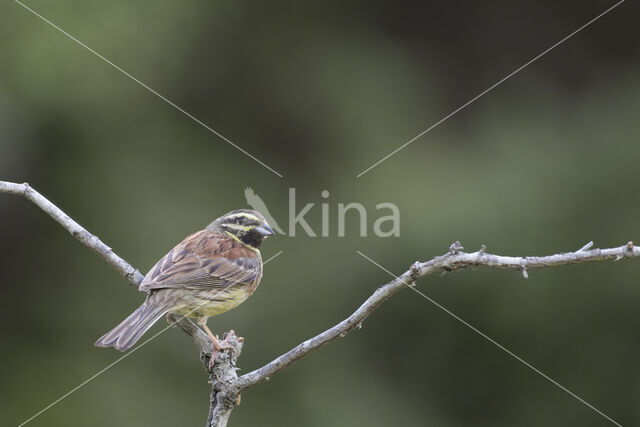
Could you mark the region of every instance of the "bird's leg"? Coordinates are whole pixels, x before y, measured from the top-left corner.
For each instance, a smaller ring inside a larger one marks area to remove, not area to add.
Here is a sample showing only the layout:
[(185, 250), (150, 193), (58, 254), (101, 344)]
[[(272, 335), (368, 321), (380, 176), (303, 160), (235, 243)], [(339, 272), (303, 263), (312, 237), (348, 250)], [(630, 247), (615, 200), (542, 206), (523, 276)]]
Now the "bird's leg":
[(209, 329), (206, 323), (208, 318), (203, 316), (200, 316), (197, 321), (198, 325), (202, 327), (207, 334), (211, 340), (213, 346), (213, 350), (211, 356), (209, 364), (209, 368), (212, 369), (218, 351), (225, 349), (231, 348), (226, 342), (228, 338), (221, 342), (219, 342), (217, 338)]

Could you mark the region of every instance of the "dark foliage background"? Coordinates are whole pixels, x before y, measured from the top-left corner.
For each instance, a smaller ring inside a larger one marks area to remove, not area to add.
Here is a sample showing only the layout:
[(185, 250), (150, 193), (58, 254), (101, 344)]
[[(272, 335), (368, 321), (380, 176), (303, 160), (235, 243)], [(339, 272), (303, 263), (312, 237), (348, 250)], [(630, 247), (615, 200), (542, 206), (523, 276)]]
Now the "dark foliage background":
[[(233, 328), (247, 339), (239, 367), (253, 369), (345, 317), (388, 276), (354, 252), (359, 249), (394, 272), (403, 272), (411, 262), (441, 254), (458, 238), (471, 250), (485, 243), (492, 252), (515, 255), (542, 254), (577, 249), (591, 239), (604, 248), (638, 238), (639, 74), (638, 5), (629, 1), (360, 179), (355, 175), (614, 3), (601, 1), (355, 2), (59, 1), (30, 0), (28, 5), (280, 172), (285, 178), (278, 178), (13, 2), (0, 4), (0, 180), (27, 181), (144, 272), (176, 242), (228, 210), (245, 206), (243, 189), (251, 185), (281, 224), (288, 223), (287, 188), (296, 187), (299, 205), (317, 203), (308, 218), (319, 232), (321, 191), (330, 191), (332, 237), (336, 235), (337, 204), (357, 201), (367, 206), (369, 231), (377, 217), (376, 203), (393, 202), (402, 210), (400, 238), (358, 237), (357, 221), (350, 222), (346, 238), (277, 237), (264, 244), (265, 259), (283, 249), (285, 253), (268, 265), (259, 291), (241, 307), (208, 322), (215, 332)], [(245, 395), (232, 417), (233, 425), (382, 425), (506, 426), (517, 425), (606, 425), (607, 421), (411, 291), (393, 297), (365, 323), (363, 330), (325, 348)], [(424, 279), (419, 289), (624, 425), (640, 424), (640, 373), (637, 367), (640, 296), (638, 262), (602, 263), (531, 272), (529, 281), (512, 272), (477, 270)], [(0, 197), (0, 311), (0, 425), (16, 425), (121, 356), (116, 351), (93, 348), (94, 340), (130, 313), (143, 298), (105, 264), (29, 203), (7, 195)], [(209, 387), (193, 347), (181, 333), (171, 329), (33, 421), (31, 425), (98, 426), (203, 425)]]

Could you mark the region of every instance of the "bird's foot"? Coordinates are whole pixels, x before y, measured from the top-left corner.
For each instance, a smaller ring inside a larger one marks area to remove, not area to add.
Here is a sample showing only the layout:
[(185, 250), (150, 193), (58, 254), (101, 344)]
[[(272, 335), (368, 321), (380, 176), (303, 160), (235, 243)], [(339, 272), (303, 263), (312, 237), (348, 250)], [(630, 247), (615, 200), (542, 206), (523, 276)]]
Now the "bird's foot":
[(219, 341), (217, 336), (214, 336), (215, 339), (212, 340), (213, 348), (211, 356), (209, 363), (209, 369), (212, 369), (217, 355), (219, 351), (229, 349), (233, 349), (233, 346), (228, 343), (229, 339), (233, 337), (237, 338), (239, 342), (243, 342), (244, 338), (236, 336), (234, 330), (230, 330), (227, 334), (224, 340)]
[(228, 342), (232, 337), (236, 337), (237, 341), (241, 343), (244, 342), (244, 338), (236, 335), (234, 330), (232, 328), (227, 334), (224, 340), (218, 344), (226, 346), (225, 348), (233, 348)]

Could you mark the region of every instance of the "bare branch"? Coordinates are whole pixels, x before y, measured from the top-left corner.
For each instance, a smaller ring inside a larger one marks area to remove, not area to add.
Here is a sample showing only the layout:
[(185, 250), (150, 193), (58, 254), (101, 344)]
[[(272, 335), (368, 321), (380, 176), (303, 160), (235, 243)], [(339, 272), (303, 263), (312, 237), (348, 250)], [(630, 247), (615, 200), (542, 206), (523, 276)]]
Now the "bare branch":
[(623, 258), (640, 257), (640, 248), (635, 247), (632, 242), (616, 248), (587, 250), (593, 243), (586, 245), (578, 251), (539, 257), (516, 257), (488, 254), (484, 246), (477, 252), (465, 253), (459, 242), (454, 242), (446, 254), (422, 263), (416, 262), (405, 272), (394, 280), (380, 287), (349, 317), (331, 328), (304, 342), (262, 367), (243, 375), (229, 385), (231, 391), (238, 394), (269, 378), (288, 366), (296, 362), (314, 350), (339, 337), (343, 337), (354, 328), (359, 328), (364, 320), (387, 299), (407, 286), (413, 286), (415, 281), (429, 274), (439, 271), (448, 272), (474, 266), (482, 266), (517, 270), (522, 272), (524, 277), (528, 277), (527, 271), (531, 269), (604, 260), (618, 260)]
[[(364, 320), (387, 299), (405, 287), (415, 285), (415, 281), (436, 271), (448, 272), (474, 266), (509, 269), (520, 271), (526, 279), (530, 269), (605, 260), (619, 260), (625, 258), (640, 257), (640, 250), (631, 241), (621, 247), (605, 249), (591, 249), (593, 242), (589, 242), (577, 251), (544, 256), (517, 257), (488, 254), (484, 245), (477, 252), (466, 253), (458, 241), (453, 243), (446, 254), (422, 263), (416, 262), (405, 272), (390, 282), (378, 288), (356, 311), (343, 321), (304, 342), (260, 368), (237, 378), (235, 363), (242, 349), (242, 340), (232, 335), (229, 341), (232, 348), (218, 352), (210, 377), (212, 382), (211, 401), (207, 426), (225, 427), (232, 410), (238, 403), (242, 392), (269, 378), (328, 342), (344, 336), (355, 328), (360, 328)], [(97, 237), (91, 234), (39, 193), (26, 184), (19, 184), (0, 181), (0, 192), (22, 196), (36, 204), (77, 239), (93, 250), (132, 284), (139, 285), (143, 278), (142, 274), (117, 255)], [(176, 323), (191, 339), (200, 351), (203, 363), (207, 368), (211, 350), (211, 344), (206, 335), (189, 320), (183, 318)]]
[(96, 236), (90, 233), (38, 192), (32, 188), (26, 183), (20, 184), (0, 181), (0, 193), (6, 193), (21, 196), (29, 200), (39, 207), (56, 221), (79, 241), (94, 251), (132, 284), (137, 286), (142, 282), (143, 278), (142, 274), (123, 259), (114, 253), (112, 249), (105, 244)]
[[(200, 351), (201, 358), (206, 367), (208, 365), (209, 357), (212, 351), (212, 344), (207, 335), (190, 320), (191, 319), (181, 317), (177, 320), (171, 313), (167, 313), (167, 320), (175, 323), (193, 342)], [(177, 321), (182, 319), (185, 321)]]
[[(6, 193), (21, 196), (32, 202), (50, 216), (79, 241), (91, 249), (110, 265), (130, 283), (137, 286), (141, 283), (144, 277), (140, 272), (123, 259), (118, 256), (114, 251), (97, 237), (89, 232), (70, 217), (41, 194), (26, 183), (22, 184), (0, 181), (0, 193)], [(198, 329), (200, 335), (195, 332), (189, 334), (190, 326), (196, 328), (188, 319), (183, 318), (177, 322), (182, 330), (186, 332), (198, 348), (202, 351), (202, 335), (206, 335)]]
[(212, 385), (210, 397), (210, 408), (207, 423), (207, 427), (226, 427), (229, 418), (234, 407), (240, 403), (240, 395), (229, 391), (228, 384), (237, 379), (236, 362), (242, 349), (243, 344), (243, 340), (237, 337), (232, 329), (224, 337), (231, 348), (220, 352), (216, 355), (215, 363), (211, 372), (211, 379)]
[[(143, 276), (140, 272), (119, 256), (96, 236), (86, 230), (56, 206), (26, 183), (22, 184), (0, 181), (0, 193), (7, 193), (24, 197), (32, 202), (49, 215), (79, 241), (94, 251), (132, 284), (137, 286), (143, 281)], [(235, 364), (242, 348), (242, 341), (233, 335), (227, 342), (231, 347), (217, 353), (215, 362), (210, 374), (212, 386), (207, 426), (225, 427), (233, 407), (239, 403), (239, 396), (226, 393), (226, 385), (237, 378)], [(200, 351), (200, 357), (207, 372), (212, 350), (212, 345), (206, 334), (185, 317), (180, 317), (176, 324), (193, 342)]]

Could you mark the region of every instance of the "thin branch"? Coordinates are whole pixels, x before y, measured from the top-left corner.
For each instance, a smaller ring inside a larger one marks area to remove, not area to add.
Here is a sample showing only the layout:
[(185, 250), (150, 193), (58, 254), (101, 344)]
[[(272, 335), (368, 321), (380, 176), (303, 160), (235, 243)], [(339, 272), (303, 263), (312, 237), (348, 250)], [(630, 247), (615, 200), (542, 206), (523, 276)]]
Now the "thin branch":
[(26, 183), (20, 184), (0, 181), (0, 192), (21, 196), (32, 202), (39, 207), (50, 216), (78, 240), (98, 254), (104, 260), (109, 264), (133, 285), (138, 285), (142, 282), (143, 278), (142, 274), (123, 259), (114, 253), (112, 249), (105, 244), (96, 236), (90, 233), (38, 192), (32, 188)]
[[(130, 284), (138, 286), (142, 281), (144, 277), (140, 272), (119, 256), (108, 246), (97, 237), (89, 232), (41, 194), (26, 183), (15, 183), (0, 181), (0, 193), (14, 194), (25, 198), (33, 203), (50, 216), (74, 237), (96, 253), (126, 279)], [(189, 320), (183, 318), (177, 322), (181, 329), (191, 338), (198, 348), (202, 350), (202, 337), (200, 334), (205, 335), (201, 330), (199, 334), (195, 332), (190, 334), (190, 325), (196, 328)]]
[(539, 257), (516, 257), (488, 254), (484, 246), (476, 252), (464, 253), (460, 242), (453, 243), (447, 253), (424, 263), (416, 262), (408, 270), (397, 278), (379, 288), (351, 315), (341, 322), (310, 339), (305, 341), (286, 353), (260, 368), (243, 375), (229, 385), (230, 392), (238, 394), (273, 376), (288, 366), (296, 362), (314, 350), (337, 338), (342, 337), (355, 328), (359, 328), (364, 320), (389, 297), (408, 286), (413, 286), (416, 280), (437, 271), (453, 271), (475, 266), (482, 266), (518, 270), (525, 274), (530, 269), (605, 260), (619, 260), (625, 258), (640, 257), (640, 248), (634, 246), (632, 242), (616, 248), (587, 250), (593, 243), (586, 245), (578, 251)]
[[(169, 313), (167, 315), (167, 320), (175, 323), (194, 343), (200, 352), (200, 356), (203, 362), (208, 364), (208, 359), (212, 351), (212, 344), (207, 335), (189, 319), (181, 316), (178, 320), (173, 314)], [(179, 320), (185, 320), (183, 321), (177, 321)]]

